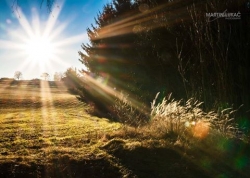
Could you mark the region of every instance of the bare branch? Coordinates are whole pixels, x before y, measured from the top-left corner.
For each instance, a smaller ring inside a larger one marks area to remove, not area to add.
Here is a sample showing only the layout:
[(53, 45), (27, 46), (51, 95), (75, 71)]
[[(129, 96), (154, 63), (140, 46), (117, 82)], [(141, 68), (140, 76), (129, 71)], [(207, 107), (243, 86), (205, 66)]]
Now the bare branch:
[[(55, 4), (56, 0), (46, 0), (46, 5), (49, 13), (50, 11), (51, 13), (53, 5)], [(11, 7), (14, 13), (14, 11), (15, 9), (18, 13), (19, 1), (21, 0), (13, 0), (12, 6)], [(41, 0), (40, 8), (42, 8), (42, 6), (44, 2), (44, 0)]]

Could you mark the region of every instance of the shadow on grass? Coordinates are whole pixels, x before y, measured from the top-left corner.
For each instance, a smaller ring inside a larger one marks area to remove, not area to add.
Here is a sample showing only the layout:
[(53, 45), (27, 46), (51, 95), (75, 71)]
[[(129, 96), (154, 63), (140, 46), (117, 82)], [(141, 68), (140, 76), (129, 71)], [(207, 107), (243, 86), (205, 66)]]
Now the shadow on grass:
[(195, 177), (204, 177), (202, 178), (208, 177), (204, 171), (198, 169), (195, 165), (188, 161), (177, 152), (173, 150), (164, 148), (160, 148), (148, 149), (143, 147), (139, 147), (133, 150), (116, 150), (113, 154), (121, 161), (120, 163), (132, 172), (136, 177), (145, 178), (163, 178), (168, 177), (181, 178), (186, 177), (184, 178)]
[[(141, 178), (164, 178), (168, 177), (179, 178), (193, 178), (200, 177), (204, 178), (211, 177), (221, 177), (225, 178), (242, 177), (242, 178), (249, 177), (249, 155), (243, 155), (244, 150), (237, 145), (235, 145), (235, 151), (234, 149), (221, 155), (210, 152), (203, 151), (199, 148), (194, 148), (191, 152), (185, 153), (184, 152), (183, 148), (174, 146), (164, 147), (143, 147), (140, 142), (133, 146), (132, 142), (130, 143), (121, 139), (112, 139), (100, 148), (106, 152), (110, 156), (100, 158), (92, 158), (80, 160), (73, 160), (67, 156), (51, 160), (44, 164), (38, 164), (24, 165), (17, 162), (8, 162), (0, 164), (0, 178), (9, 178), (13, 177), (18, 178), (50, 178), (48, 177), (55, 178), (107, 178), (132, 177)], [(244, 160), (243, 156), (247, 156)], [(109, 158), (111, 156), (111, 161)], [(238, 157), (243, 159), (238, 159)]]
[(62, 159), (55, 160), (51, 163), (47, 165), (43, 165), (33, 164), (29, 166), (20, 164), (12, 163), (5, 163), (0, 165), (0, 177), (3, 178), (13, 178), (11, 177), (20, 178), (76, 178), (113, 178), (122, 177), (122, 176), (118, 169), (110, 164), (109, 162), (104, 159), (86, 160), (79, 161), (62, 158)]
[(245, 178), (249, 177), (250, 173), (250, 167), (249, 154), (245, 154), (247, 153), (246, 147), (238, 146), (240, 145), (233, 144), (234, 149), (228, 152), (224, 152), (224, 154), (216, 154), (211, 150), (208, 152), (204, 151), (204, 149), (194, 148), (185, 153), (184, 148), (172, 147), (157, 147), (149, 148), (138, 146), (130, 148), (124, 144), (125, 142), (118, 140), (112, 140), (102, 148), (104, 149), (119, 160), (121, 165), (125, 167), (138, 177), (145, 178), (159, 178), (172, 177), (177, 178), (206, 177), (222, 177), (229, 178), (238, 177)]

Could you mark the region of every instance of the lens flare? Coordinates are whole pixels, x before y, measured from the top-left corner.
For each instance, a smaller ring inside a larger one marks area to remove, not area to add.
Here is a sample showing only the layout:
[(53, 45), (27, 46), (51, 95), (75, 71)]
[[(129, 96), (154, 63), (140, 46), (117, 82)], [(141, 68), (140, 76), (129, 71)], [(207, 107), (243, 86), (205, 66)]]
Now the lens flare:
[(209, 133), (209, 128), (210, 130), (209, 123), (203, 121), (199, 121), (193, 126), (192, 130), (193, 136), (197, 138), (204, 139)]

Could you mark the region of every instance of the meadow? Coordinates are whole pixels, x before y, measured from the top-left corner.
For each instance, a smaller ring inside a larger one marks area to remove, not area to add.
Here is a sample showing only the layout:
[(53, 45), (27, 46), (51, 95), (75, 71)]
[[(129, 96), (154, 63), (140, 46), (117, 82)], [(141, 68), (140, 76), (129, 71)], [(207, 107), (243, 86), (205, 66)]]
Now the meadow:
[(145, 178), (156, 177), (248, 177), (250, 174), (249, 164), (250, 164), (248, 151), (249, 145), (240, 141), (224, 137), (217, 137), (217, 141), (210, 142), (199, 139), (195, 140), (196, 144), (192, 144), (182, 143), (175, 135), (170, 133), (159, 134), (152, 126), (132, 127), (103, 118), (99, 118), (89, 114), (90, 106), (78, 101), (75, 95), (70, 94), (65, 86), (59, 82), (53, 82), (39, 81), (39, 83), (33, 83), (29, 81), (15, 81), (17, 82), (0, 81), (0, 178), (19, 177), (73, 177), (99, 177), (141, 177)]

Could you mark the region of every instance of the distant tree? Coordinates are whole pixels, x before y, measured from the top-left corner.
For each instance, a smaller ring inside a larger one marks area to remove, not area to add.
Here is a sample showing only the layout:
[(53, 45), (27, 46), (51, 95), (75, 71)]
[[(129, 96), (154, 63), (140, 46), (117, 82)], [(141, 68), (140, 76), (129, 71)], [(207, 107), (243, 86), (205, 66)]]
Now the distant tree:
[(42, 73), (41, 78), (42, 78), (47, 81), (48, 79), (49, 81), (50, 75), (47, 73)]
[(22, 73), (20, 71), (16, 71), (14, 75), (14, 79), (19, 80), (22, 78)]
[(59, 72), (55, 72), (54, 77), (54, 81), (61, 81), (63, 77), (63, 74)]
[(79, 89), (82, 82), (80, 82), (80, 80), (79, 76), (76, 71), (72, 68), (68, 68), (66, 72), (64, 73), (64, 77), (62, 77), (62, 80), (69, 89), (70, 90), (73, 92), (75, 92), (75, 88), (79, 87)]

